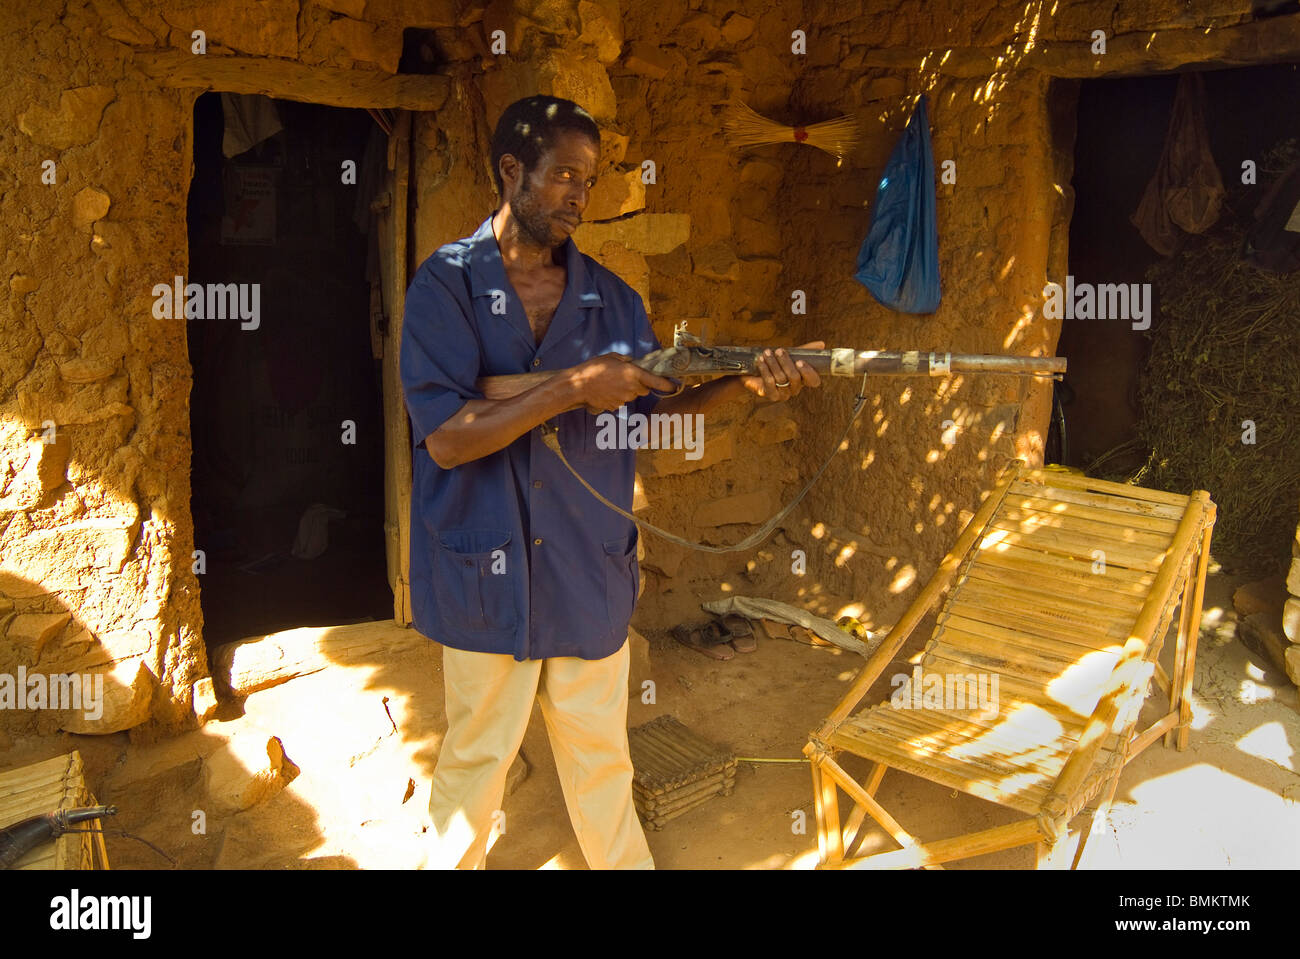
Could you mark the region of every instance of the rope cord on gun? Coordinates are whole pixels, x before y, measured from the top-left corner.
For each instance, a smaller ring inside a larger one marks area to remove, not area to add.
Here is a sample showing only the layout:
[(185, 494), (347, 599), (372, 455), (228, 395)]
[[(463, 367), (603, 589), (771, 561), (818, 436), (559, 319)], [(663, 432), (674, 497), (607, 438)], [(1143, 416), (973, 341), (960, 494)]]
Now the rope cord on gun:
[(850, 418), (820, 467), (801, 489), (792, 501), (754, 532), (736, 544), (725, 546), (713, 546), (688, 540), (638, 518), (610, 501), (593, 487), (569, 463), (560, 446), (557, 429), (549, 423), (542, 426), (544, 444), (555, 453), (569, 472), (602, 504), (635, 523), (638, 527), (675, 544), (695, 550), (713, 553), (728, 553), (749, 549), (764, 541), (801, 501), (825, 471), (843, 444), (865, 404), (866, 398), (867, 376), (864, 375)]

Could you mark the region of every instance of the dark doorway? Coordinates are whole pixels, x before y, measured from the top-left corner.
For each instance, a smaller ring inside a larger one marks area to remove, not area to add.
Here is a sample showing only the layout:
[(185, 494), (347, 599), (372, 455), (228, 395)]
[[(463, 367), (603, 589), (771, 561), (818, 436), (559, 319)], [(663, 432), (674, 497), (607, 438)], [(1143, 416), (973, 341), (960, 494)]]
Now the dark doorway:
[[(189, 281), (203, 294), (203, 316), (187, 318), (188, 352), (195, 379), (190, 404), (193, 447), (191, 502), (196, 544), (207, 566), (199, 577), (205, 641), (210, 652), (225, 642), (286, 628), (391, 618), (394, 607), (385, 561), (383, 412), (379, 363), (371, 351), (368, 210), (375, 154), (382, 156), (382, 136), (367, 112), (268, 99), (207, 93), (195, 103), (194, 174), (189, 196)], [(229, 284), (236, 284), (245, 314), (223, 316), (222, 306), (235, 304)]]
[[(1079, 88), (1073, 181), (1075, 200), (1069, 235), (1069, 273), (1077, 284), (1142, 284), (1149, 268), (1164, 258), (1146, 243), (1130, 220), (1160, 159), (1179, 78), (1172, 75), (1082, 81)], [(1064, 463), (1117, 479), (1139, 469), (1150, 452), (1137, 439), (1142, 412), (1138, 382), (1149, 357), (1149, 339), (1128, 319), (1064, 319), (1057, 353), (1070, 359), (1063, 390), (1067, 442)], [(1293, 105), (1300, 101), (1300, 71), (1291, 63), (1225, 70), (1204, 69), (1205, 120), (1212, 151), (1229, 197), (1241, 184), (1243, 160), (1258, 160), (1280, 140), (1300, 134)], [(1247, 193), (1241, 210), (1228, 211), (1234, 216), (1251, 216), (1255, 197)], [(1160, 291), (1153, 288), (1152, 326), (1159, 321)]]

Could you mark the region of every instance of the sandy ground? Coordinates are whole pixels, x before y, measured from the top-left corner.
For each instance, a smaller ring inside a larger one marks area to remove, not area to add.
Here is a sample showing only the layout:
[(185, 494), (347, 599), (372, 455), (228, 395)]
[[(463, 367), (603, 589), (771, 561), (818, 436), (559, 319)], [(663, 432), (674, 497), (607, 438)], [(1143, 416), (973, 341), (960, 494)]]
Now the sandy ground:
[[(420, 832), (444, 722), (439, 648), (430, 642), (362, 665), (339, 665), (250, 696), (241, 707), (189, 734), (149, 746), (129, 745), (126, 735), (66, 738), (63, 747), (80, 749), (99, 801), (117, 803), (123, 812), (112, 825), (150, 840), (185, 868), (410, 868), (421, 858)], [(1194, 729), (1186, 752), (1155, 744), (1126, 768), (1106, 833), (1090, 842), (1085, 868), (1291, 867), (1300, 866), (1300, 705), (1291, 683), (1233, 638), (1232, 581), (1211, 576), (1196, 671)], [(732, 746), (740, 757), (800, 760), (807, 734), (834, 705), (863, 661), (852, 654), (780, 640), (761, 640), (757, 652), (717, 664), (662, 637), (650, 637), (654, 704), (632, 700), (630, 725), (670, 712), (699, 733)], [(810, 868), (817, 862), (811, 784), (806, 762), (763, 764), (741, 762), (733, 795), (715, 798), (647, 836), (659, 868)], [(527, 772), (504, 801), (505, 831), (489, 853), (489, 869), (585, 868), (568, 820), (540, 712), (536, 708), (522, 751)], [(877, 796), (908, 830), (932, 839), (1009, 822), (1017, 815), (963, 794), (891, 770)], [(262, 744), (273, 734), (301, 774), (273, 797), (241, 812), (224, 811), (206, 788), (204, 760), (231, 739)], [(113, 868), (165, 868), (167, 861), (141, 843), (110, 835), (108, 846)], [(1034, 864), (1030, 846), (951, 865), (955, 868), (1029, 868)], [(7, 756), (9, 767), (58, 752), (48, 740), (40, 753)], [(887, 850), (893, 842), (876, 828), (865, 848)], [(902, 660), (919, 650), (928, 629), (903, 651)], [(890, 689), (884, 681), (869, 702), (884, 699)]]

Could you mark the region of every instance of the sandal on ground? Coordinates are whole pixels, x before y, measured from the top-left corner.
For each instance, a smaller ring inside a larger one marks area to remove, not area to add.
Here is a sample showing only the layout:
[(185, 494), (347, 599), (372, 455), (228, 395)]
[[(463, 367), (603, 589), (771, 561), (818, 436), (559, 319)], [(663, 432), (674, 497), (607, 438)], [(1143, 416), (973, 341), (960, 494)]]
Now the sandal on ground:
[(711, 621), (700, 625), (690, 626), (683, 624), (672, 628), (672, 635), (681, 644), (713, 659), (720, 661), (730, 660), (736, 653), (728, 642), (729, 636), (718, 621)]
[(730, 638), (732, 647), (738, 652), (748, 653), (756, 650), (757, 644), (752, 625), (744, 616), (736, 613), (730, 613), (722, 617), (719, 621), (722, 629)]

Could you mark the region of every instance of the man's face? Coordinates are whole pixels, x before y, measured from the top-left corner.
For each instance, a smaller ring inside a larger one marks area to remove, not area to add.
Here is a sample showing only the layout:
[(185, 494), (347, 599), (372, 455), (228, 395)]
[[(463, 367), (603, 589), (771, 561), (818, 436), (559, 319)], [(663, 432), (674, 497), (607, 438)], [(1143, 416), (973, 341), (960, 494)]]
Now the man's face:
[(510, 182), (506, 184), (506, 198), (525, 236), (538, 246), (555, 247), (562, 243), (579, 224), (595, 182), (595, 173), (599, 156), (598, 145), (581, 132), (565, 130), (558, 134), (552, 147), (544, 152), (532, 170), (522, 171), (513, 191)]

